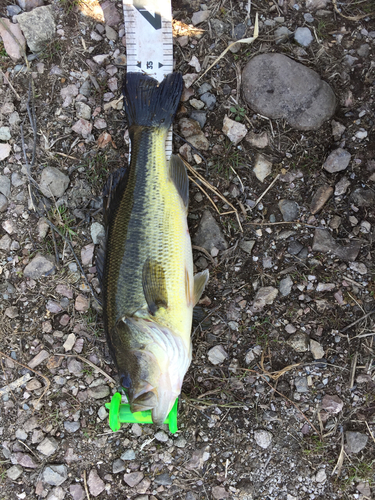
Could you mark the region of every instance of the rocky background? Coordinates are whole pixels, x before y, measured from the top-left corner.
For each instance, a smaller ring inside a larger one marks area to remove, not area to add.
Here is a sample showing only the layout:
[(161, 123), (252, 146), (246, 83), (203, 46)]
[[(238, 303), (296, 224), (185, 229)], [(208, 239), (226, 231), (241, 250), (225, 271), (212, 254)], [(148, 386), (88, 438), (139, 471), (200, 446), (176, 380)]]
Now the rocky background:
[[(183, 73), (185, 88), (174, 128), (174, 146), (187, 163), (191, 180), (189, 221), (197, 271), (209, 268), (210, 278), (193, 331), (194, 359), (184, 383), (179, 409), (179, 432), (172, 436), (166, 427), (124, 424), (116, 434), (110, 430), (105, 405), (118, 388), (116, 374), (104, 339), (95, 256), (103, 234), (101, 191), (109, 174), (128, 162), (128, 135), (122, 109), (121, 84), (126, 65), (126, 46), (121, 2), (86, 0), (19, 0), (14, 5), (0, 1), (0, 340), (1, 378), (0, 431), (2, 448), (0, 497), (4, 499), (199, 499), (286, 500), (309, 499), (371, 499), (374, 493), (375, 419), (374, 364), (374, 266), (373, 262), (375, 155), (374, 106), (375, 7), (372, 1), (288, 0), (253, 2), (231, 0), (173, 1), (175, 70)], [(234, 42), (253, 37), (256, 13), (259, 21), (259, 37), (251, 43)]]

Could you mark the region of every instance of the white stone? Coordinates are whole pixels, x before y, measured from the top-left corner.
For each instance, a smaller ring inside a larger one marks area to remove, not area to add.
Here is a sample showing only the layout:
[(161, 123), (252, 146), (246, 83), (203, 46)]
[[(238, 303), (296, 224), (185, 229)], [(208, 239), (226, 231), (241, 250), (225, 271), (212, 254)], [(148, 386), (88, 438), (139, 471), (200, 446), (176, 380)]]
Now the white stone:
[(359, 274), (363, 275), (367, 274), (368, 271), (366, 266), (365, 265), (365, 264), (358, 262), (351, 262), (349, 268), (350, 266), (350, 269)]
[(208, 358), (211, 363), (215, 365), (222, 363), (228, 356), (228, 355), (222, 345), (218, 345), (211, 348), (208, 352)]
[(346, 189), (350, 186), (350, 182), (347, 177), (343, 177), (335, 186), (335, 196), (340, 196), (344, 194), (348, 190)]
[(371, 225), (370, 223), (366, 221), (362, 221), (360, 225), (360, 229), (362, 233), (367, 234), (371, 231)]
[(368, 132), (364, 130), (360, 130), (355, 133), (355, 137), (360, 140), (361, 140), (367, 137), (368, 133)]
[(271, 433), (265, 430), (257, 430), (255, 431), (254, 432), (254, 438), (258, 446), (259, 446), (264, 449), (267, 449), (271, 443), (273, 437)]
[(54, 438), (50, 437), (47, 437), (38, 445), (37, 450), (41, 453), (46, 456), (50, 456), (54, 454), (58, 447), (58, 443), (57, 442)]
[(253, 171), (255, 174), (258, 180), (259, 180), (263, 183), (264, 179), (272, 173), (272, 163), (266, 159), (263, 155), (259, 154), (258, 154), (256, 158), (255, 165)]
[(326, 481), (327, 478), (326, 473), (324, 469), (320, 469), (317, 473), (315, 478), (316, 482), (322, 483)]
[(324, 350), (320, 343), (316, 342), (315, 340), (311, 339), (310, 342), (310, 349), (315, 360), (316, 359), (322, 359), (324, 356)]
[(323, 292), (330, 291), (334, 289), (336, 285), (332, 283), (318, 283), (316, 290), (318, 292)]
[(201, 66), (197, 57), (194, 55), (188, 64), (191, 66), (199, 73), (201, 69)]
[(167, 442), (168, 440), (168, 435), (163, 431), (158, 431), (155, 435), (155, 439), (160, 442)]
[(271, 286), (266, 287), (261, 287), (258, 291), (254, 300), (252, 308), (254, 312), (258, 312), (262, 310), (265, 306), (273, 303), (278, 294), (278, 290)]
[(97, 222), (94, 222), (91, 226), (90, 231), (93, 243), (96, 244), (100, 244), (100, 243), (105, 236), (105, 230), (103, 225)]
[(194, 98), (189, 101), (192, 107), (193, 107), (198, 110), (202, 109), (205, 105), (202, 101)]
[(223, 126), (222, 130), (225, 135), (229, 138), (234, 145), (237, 145), (246, 135), (248, 131), (245, 125), (241, 123), (231, 119), (226, 115), (224, 116)]
[(6, 141), (11, 139), (10, 127), (0, 127), (0, 140), (2, 141)]
[(297, 43), (304, 47), (308, 47), (312, 42), (314, 38), (309, 28), (305, 27), (298, 27), (294, 35), (294, 38)]
[(93, 57), (94, 62), (100, 65), (104, 64), (109, 62), (109, 56), (108, 54), (104, 54), (102, 55), (97, 55)]
[(11, 146), (8, 144), (0, 143), (0, 161), (3, 160), (8, 157), (11, 151)]
[(76, 339), (76, 335), (74, 333), (70, 333), (72, 334), (69, 334), (63, 346), (65, 350), (65, 352), (70, 351), (73, 347), (75, 343)]

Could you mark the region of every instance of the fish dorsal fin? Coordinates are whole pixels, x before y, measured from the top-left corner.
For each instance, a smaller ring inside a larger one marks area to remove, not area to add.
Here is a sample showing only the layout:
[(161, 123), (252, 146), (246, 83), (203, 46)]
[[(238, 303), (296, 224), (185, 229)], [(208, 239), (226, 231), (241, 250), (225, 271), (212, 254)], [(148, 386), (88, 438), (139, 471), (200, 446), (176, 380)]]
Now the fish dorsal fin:
[(173, 182), (182, 200), (184, 205), (187, 209), (189, 201), (189, 182), (187, 173), (186, 168), (181, 158), (177, 155), (171, 155), (169, 163), (169, 172), (170, 178)]
[(162, 265), (155, 260), (148, 258), (143, 267), (142, 282), (144, 294), (147, 303), (151, 314), (154, 315), (160, 307), (168, 308), (168, 299), (165, 275)]
[(100, 288), (103, 289), (104, 264), (105, 264), (106, 245), (106, 241), (107, 237), (105, 237), (101, 242), (99, 246), (99, 248), (96, 255), (96, 259), (95, 263), (97, 271), (99, 281), (100, 285)]
[(126, 188), (128, 181), (130, 168), (125, 166), (119, 168), (115, 171), (109, 175), (103, 190), (103, 203), (104, 221), (106, 228), (110, 222), (110, 220), (118, 205), (121, 200), (122, 193)]
[(209, 272), (210, 271), (206, 270), (196, 274), (194, 277), (194, 283), (193, 302), (193, 306), (195, 306), (199, 300), (204, 290), (204, 289), (209, 277)]
[(101, 289), (103, 289), (103, 280), (107, 241), (108, 229), (112, 216), (116, 211), (123, 193), (127, 186), (129, 174), (129, 168), (125, 166), (119, 168), (108, 177), (102, 193), (103, 199), (104, 224), (105, 226), (106, 234), (104, 238), (101, 242), (96, 257), (96, 266)]

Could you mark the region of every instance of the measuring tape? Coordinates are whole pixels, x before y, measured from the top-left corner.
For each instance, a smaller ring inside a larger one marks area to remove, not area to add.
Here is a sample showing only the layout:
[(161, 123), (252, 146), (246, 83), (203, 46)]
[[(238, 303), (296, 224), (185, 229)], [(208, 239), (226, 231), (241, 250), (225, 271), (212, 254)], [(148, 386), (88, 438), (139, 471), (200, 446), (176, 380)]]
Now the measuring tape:
[[(127, 72), (141, 72), (149, 75), (161, 82), (165, 76), (173, 72), (173, 55), (172, 12), (170, 0), (123, 0), (123, 6), (125, 26), (127, 64)], [(167, 158), (168, 160), (172, 152), (172, 130), (170, 130), (166, 140), (166, 148)]]

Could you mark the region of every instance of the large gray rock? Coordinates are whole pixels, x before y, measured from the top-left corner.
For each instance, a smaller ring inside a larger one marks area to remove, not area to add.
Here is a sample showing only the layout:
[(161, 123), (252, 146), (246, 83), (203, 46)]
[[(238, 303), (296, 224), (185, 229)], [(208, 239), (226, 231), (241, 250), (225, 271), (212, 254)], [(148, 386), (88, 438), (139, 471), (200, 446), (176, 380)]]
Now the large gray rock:
[(374, 191), (370, 189), (358, 188), (352, 193), (351, 199), (352, 198), (355, 204), (359, 207), (369, 207), (374, 205), (375, 203), (375, 195)]
[(26, 278), (37, 279), (43, 276), (48, 276), (54, 272), (55, 268), (55, 264), (41, 255), (37, 255), (24, 269), (24, 275)]
[(42, 477), (43, 481), (48, 484), (54, 486), (59, 486), (67, 479), (68, 475), (68, 468), (64, 465), (56, 465), (52, 464), (46, 467), (43, 472)]
[(346, 445), (347, 443), (346, 450), (350, 453), (354, 453), (354, 454), (358, 453), (363, 450), (366, 446), (368, 440), (368, 436), (359, 432), (348, 431), (345, 433), (346, 441)]
[(35, 53), (42, 51), (45, 49), (47, 43), (51, 41), (55, 35), (56, 27), (54, 20), (52, 6), (42, 6), (34, 9), (30, 12), (26, 12), (15, 17), (22, 30), (30, 49)]
[(96, 470), (97, 469), (92, 469), (89, 474), (89, 476), (87, 482), (91, 495), (95, 497), (99, 495), (105, 488), (105, 484), (103, 480), (101, 479)]
[(362, 244), (358, 241), (353, 241), (346, 246), (339, 245), (329, 231), (325, 229), (316, 229), (315, 231), (312, 249), (314, 251), (326, 253), (330, 253), (336, 256), (340, 259), (347, 261), (354, 261), (358, 255)]
[(202, 217), (196, 234), (193, 240), (196, 245), (204, 248), (210, 252), (213, 248), (217, 248), (219, 250), (224, 250), (228, 248), (228, 245), (220, 228), (218, 224), (211, 214), (209, 210), (205, 210)]
[(324, 163), (323, 166), (324, 169), (331, 173), (335, 173), (346, 169), (350, 162), (351, 158), (351, 154), (347, 151), (341, 148), (337, 148), (337, 149), (331, 152)]
[(291, 59), (281, 54), (273, 53), (259, 55), (250, 60), (244, 69), (242, 77), (244, 98), (255, 111), (270, 118), (283, 118), (294, 128), (301, 130), (314, 130), (319, 128), (325, 120), (329, 119), (334, 113), (336, 105), (336, 98), (330, 86), (319, 77), (318, 73)]
[(46, 456), (50, 456), (54, 454), (56, 451), (58, 447), (58, 442), (52, 437), (48, 437), (48, 436), (38, 445), (37, 450), (41, 453)]
[(23, 468), (19, 465), (14, 465), (7, 470), (7, 474), (8, 478), (14, 481), (15, 481), (21, 476), (23, 472)]
[(61, 197), (64, 193), (68, 186), (70, 181), (68, 176), (64, 174), (54, 167), (47, 167), (42, 170), (40, 184), (40, 188), (43, 194), (48, 198), (57, 198)]
[(299, 207), (297, 203), (295, 201), (291, 200), (281, 199), (278, 205), (283, 217), (283, 221), (290, 222), (296, 220), (299, 216)]
[(11, 191), (11, 184), (10, 180), (7, 176), (1, 175), (0, 176), (0, 193), (2, 193), (5, 197), (9, 198)]

